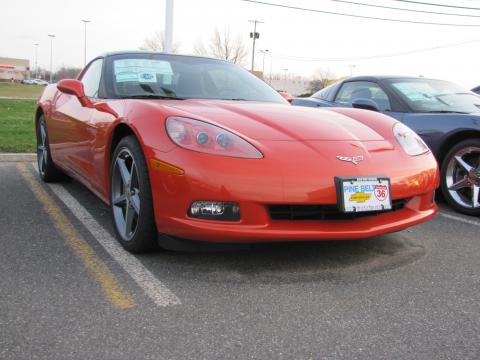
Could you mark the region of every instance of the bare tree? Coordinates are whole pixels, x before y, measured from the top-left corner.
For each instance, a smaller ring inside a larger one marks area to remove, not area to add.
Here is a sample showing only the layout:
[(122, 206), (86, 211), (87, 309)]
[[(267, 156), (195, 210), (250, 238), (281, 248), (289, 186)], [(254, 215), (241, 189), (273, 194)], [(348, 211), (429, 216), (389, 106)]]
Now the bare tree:
[(242, 39), (238, 34), (235, 38), (231, 34), (230, 29), (226, 28), (222, 33), (216, 28), (210, 39), (208, 49), (206, 48), (202, 42), (197, 42), (194, 48), (194, 52), (199, 55), (209, 55), (213, 57), (226, 60), (236, 64), (242, 64), (245, 62), (248, 52)]
[(75, 79), (80, 73), (82, 69), (80, 68), (63, 66), (61, 68), (57, 70), (57, 72), (53, 74), (54, 79), (58, 81), (58, 80), (67, 79)]
[[(165, 47), (165, 40), (164, 35), (162, 31), (156, 31), (151, 37), (145, 38), (143, 44), (138, 48), (141, 50), (155, 51), (158, 52), (164, 51)], [(177, 53), (179, 48), (179, 47), (178, 43), (173, 43), (172, 46), (172, 53)]]
[[(83, 68), (72, 67), (63, 65), (60, 68), (52, 73), (52, 80), (56, 82), (63, 79), (75, 79), (79, 75)], [(48, 80), (50, 77), (50, 71), (47, 69), (41, 67), (37, 67), (39, 68), (34, 72), (37, 74), (31, 73), (32, 77), (36, 75), (39, 79), (43, 79)]]
[(312, 77), (312, 79), (310, 82), (310, 90), (313, 94), (314, 93), (326, 87), (335, 76), (331, 71), (329, 68), (320, 68), (315, 71), (315, 72)]
[(202, 41), (198, 41), (194, 44), (194, 48), (193, 50), (194, 54), (202, 56), (208, 56), (210, 55), (206, 48), (205, 47), (204, 43)]

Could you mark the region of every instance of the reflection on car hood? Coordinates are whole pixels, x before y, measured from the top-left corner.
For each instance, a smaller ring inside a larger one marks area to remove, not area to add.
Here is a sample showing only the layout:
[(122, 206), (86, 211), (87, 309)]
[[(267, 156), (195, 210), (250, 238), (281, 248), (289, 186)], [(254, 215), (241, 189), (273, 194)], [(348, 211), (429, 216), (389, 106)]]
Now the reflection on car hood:
[(168, 106), (172, 111), (179, 110), (178, 115), (205, 121), (221, 126), (255, 140), (278, 140), (289, 141), (322, 140), (326, 141), (339, 140), (372, 141), (384, 140), (382, 136), (369, 127), (358, 121), (347, 116), (327, 110), (316, 109), (279, 104), (242, 101), (200, 100), (186, 100), (181, 102), (176, 102)]

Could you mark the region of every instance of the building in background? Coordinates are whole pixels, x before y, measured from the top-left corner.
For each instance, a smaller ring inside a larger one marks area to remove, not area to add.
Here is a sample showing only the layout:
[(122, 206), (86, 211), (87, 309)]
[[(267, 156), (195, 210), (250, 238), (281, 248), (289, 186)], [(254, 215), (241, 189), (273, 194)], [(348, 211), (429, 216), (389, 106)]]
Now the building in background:
[(275, 90), (280, 91), (285, 91), (289, 93), (294, 96), (298, 96), (309, 92), (309, 87), (310, 83), (309, 81), (299, 77), (294, 78), (280, 79), (274, 79), (269, 80), (268, 78), (264, 80), (271, 85)]
[(30, 63), (28, 59), (20, 59), (0, 57), (0, 82), (7, 82), (12, 80), (19, 81), (30, 78)]

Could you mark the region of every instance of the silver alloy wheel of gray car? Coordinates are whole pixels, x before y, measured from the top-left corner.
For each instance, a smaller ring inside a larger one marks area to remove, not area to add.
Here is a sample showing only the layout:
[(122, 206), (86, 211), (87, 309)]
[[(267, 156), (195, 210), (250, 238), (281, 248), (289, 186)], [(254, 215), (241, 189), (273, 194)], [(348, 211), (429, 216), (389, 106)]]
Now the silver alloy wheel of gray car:
[(480, 147), (471, 146), (469, 147), (461, 148), (451, 157), (447, 166), (445, 180), (450, 195), (457, 204), (463, 207), (473, 209), (480, 209), (480, 201), (479, 197), (480, 191)]
[(134, 237), (140, 217), (140, 198), (139, 181), (136, 163), (134, 158), (128, 148), (122, 148), (118, 153), (114, 163), (111, 186), (112, 196), (112, 204), (114, 220), (118, 232), (124, 241), (129, 241)]
[(37, 159), (39, 172), (43, 176), (45, 172), (47, 167), (48, 155), (48, 145), (47, 141), (46, 130), (44, 121), (40, 121), (39, 123), (37, 139)]

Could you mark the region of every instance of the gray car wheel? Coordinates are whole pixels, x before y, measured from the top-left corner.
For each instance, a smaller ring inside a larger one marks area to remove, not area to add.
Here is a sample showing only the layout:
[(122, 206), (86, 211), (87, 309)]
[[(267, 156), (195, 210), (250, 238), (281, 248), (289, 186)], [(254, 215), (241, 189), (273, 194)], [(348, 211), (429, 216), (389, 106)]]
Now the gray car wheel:
[(110, 191), (111, 209), (114, 227), (118, 238), (123, 247), (128, 251), (136, 253), (148, 251), (155, 247), (157, 234), (154, 218), (153, 208), (149, 178), (146, 163), (138, 141), (132, 136), (127, 136), (120, 141), (117, 146), (112, 157), (110, 176)]
[(44, 116), (41, 115), (37, 123), (36, 129), (37, 147), (37, 163), (40, 177), (43, 181), (48, 182), (52, 182), (59, 181), (67, 179), (67, 176), (58, 169), (53, 162), (51, 155), (48, 136), (47, 128)]
[(441, 182), (442, 193), (447, 202), (458, 211), (468, 215), (480, 216), (480, 139), (469, 139), (461, 142), (454, 146), (447, 154), (442, 164), (441, 173)]

